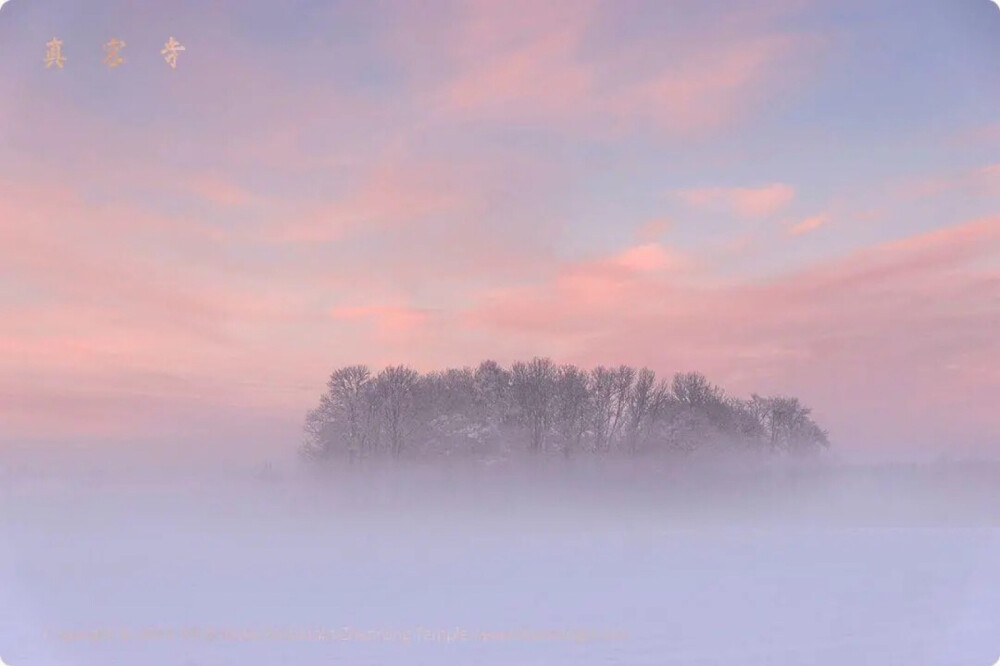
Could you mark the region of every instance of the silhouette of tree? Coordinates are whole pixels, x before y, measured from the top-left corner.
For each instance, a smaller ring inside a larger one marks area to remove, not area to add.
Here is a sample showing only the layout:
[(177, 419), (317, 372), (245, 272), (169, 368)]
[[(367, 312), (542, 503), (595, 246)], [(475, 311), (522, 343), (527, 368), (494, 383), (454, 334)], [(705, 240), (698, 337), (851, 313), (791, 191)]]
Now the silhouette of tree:
[(381, 455), (393, 458), (420, 456), (506, 455), (520, 448), (533, 454), (554, 453), (566, 458), (589, 451), (604, 455), (688, 455), (708, 446), (755, 451), (769, 455), (811, 455), (829, 446), (828, 434), (813, 421), (810, 409), (788, 396), (763, 397), (754, 393), (748, 401), (729, 395), (698, 372), (678, 373), (670, 381), (658, 380), (653, 371), (624, 365), (613, 368), (600, 366), (588, 372), (573, 365), (556, 366), (550, 359), (537, 358), (505, 368), (493, 361), (484, 361), (475, 368), (449, 369), (422, 375), (404, 366), (387, 367), (375, 375), (363, 364), (334, 370), (316, 407), (306, 414), (302, 452), (309, 460), (322, 461), (338, 458), (353, 462)]

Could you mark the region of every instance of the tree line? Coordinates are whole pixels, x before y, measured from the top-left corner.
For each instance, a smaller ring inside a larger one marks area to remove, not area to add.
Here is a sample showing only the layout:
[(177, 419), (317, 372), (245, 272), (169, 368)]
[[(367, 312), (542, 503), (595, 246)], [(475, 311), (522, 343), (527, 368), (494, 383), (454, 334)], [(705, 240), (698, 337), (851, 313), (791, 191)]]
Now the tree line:
[(307, 414), (301, 454), (313, 461), (446, 456), (500, 458), (521, 451), (570, 457), (587, 454), (688, 454), (709, 447), (780, 454), (810, 454), (829, 446), (827, 433), (813, 421), (810, 410), (793, 397), (752, 395), (748, 400), (731, 396), (698, 373), (680, 373), (660, 380), (652, 370), (627, 366), (582, 369), (572, 365), (558, 365), (544, 357), (506, 367), (487, 360), (475, 368), (450, 369), (422, 374), (404, 366), (387, 367), (376, 374), (363, 364), (340, 368), (332, 373), (318, 405)]

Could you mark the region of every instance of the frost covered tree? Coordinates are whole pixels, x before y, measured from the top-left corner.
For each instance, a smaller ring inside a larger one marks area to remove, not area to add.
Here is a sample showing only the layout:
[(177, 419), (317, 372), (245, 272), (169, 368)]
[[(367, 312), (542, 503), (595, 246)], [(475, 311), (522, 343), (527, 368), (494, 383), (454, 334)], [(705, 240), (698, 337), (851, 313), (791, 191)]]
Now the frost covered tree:
[(801, 404), (797, 398), (782, 396), (765, 398), (755, 394), (750, 399), (750, 409), (758, 421), (765, 445), (772, 452), (803, 454), (813, 453), (822, 448), (829, 446), (828, 435), (811, 419), (811, 410)]
[(494, 361), (488, 360), (481, 363), (476, 369), (473, 376), (473, 397), (478, 420), (491, 436), (498, 437), (505, 427), (509, 425), (512, 419), (512, 380), (511, 373)]
[(636, 369), (623, 365), (616, 368), (608, 368), (600, 365), (591, 372), (590, 383), (594, 405), (593, 414), (594, 449), (601, 452), (609, 451), (617, 444), (624, 421), (633, 381), (636, 375)]
[(400, 457), (409, 438), (413, 433), (417, 425), (416, 392), (419, 376), (416, 372), (404, 366), (387, 367), (375, 378), (373, 392), (378, 404), (378, 412), (380, 429), (384, 433), (389, 454), (393, 457)]
[(688, 455), (701, 449), (746, 450), (783, 455), (814, 453), (830, 445), (826, 432), (813, 421), (810, 410), (793, 397), (752, 395), (748, 401), (729, 395), (698, 372), (678, 373), (671, 381), (659, 380), (651, 369), (600, 366), (589, 371), (573, 365), (556, 366), (550, 359), (537, 358), (505, 368), (492, 360), (475, 367), (420, 374), (404, 366), (387, 367), (375, 375), (364, 365), (349, 366), (333, 371), (317, 406), (306, 415), (303, 453), (312, 460), (341, 459), (354, 462), (380, 456), (393, 458), (427, 456), (505, 457), (521, 450), (535, 454), (553, 453), (566, 458), (589, 452), (605, 455)]
[(669, 391), (665, 383), (656, 381), (655, 372), (644, 367), (638, 373), (627, 394), (626, 405), (627, 432), (626, 437), (627, 448), (630, 453), (634, 454), (638, 452), (650, 438), (650, 432), (654, 423), (661, 418), (667, 403)]
[(572, 365), (563, 365), (558, 370), (554, 388), (555, 408), (555, 428), (562, 454), (567, 458), (582, 449), (584, 438), (588, 430), (593, 405), (589, 391), (587, 373)]
[(553, 421), (555, 401), (554, 397), (557, 373), (554, 363), (550, 359), (536, 358), (527, 363), (520, 362), (513, 364), (511, 372), (511, 386), (519, 422), (526, 433), (529, 451), (540, 452), (545, 448), (546, 439)]
[(319, 406), (307, 414), (304, 453), (310, 457), (328, 458), (339, 453), (346, 453), (350, 459), (366, 457), (372, 454), (377, 446), (376, 400), (373, 394), (371, 372), (366, 366), (358, 365), (338, 369), (332, 373), (327, 383), (327, 390), (321, 397)]

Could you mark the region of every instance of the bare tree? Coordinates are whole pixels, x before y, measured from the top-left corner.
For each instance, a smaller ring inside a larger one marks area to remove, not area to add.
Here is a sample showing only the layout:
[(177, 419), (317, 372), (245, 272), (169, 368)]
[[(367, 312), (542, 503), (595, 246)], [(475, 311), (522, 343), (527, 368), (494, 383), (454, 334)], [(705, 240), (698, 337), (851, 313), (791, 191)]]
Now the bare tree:
[(697, 373), (676, 374), (670, 383), (657, 380), (653, 370), (600, 366), (588, 372), (571, 365), (556, 367), (550, 359), (536, 358), (527, 363), (517, 362), (508, 370), (493, 361), (485, 361), (476, 368), (453, 369), (421, 375), (403, 366), (387, 367), (375, 377), (363, 364), (341, 368), (332, 373), (316, 408), (307, 413), (301, 452), (313, 461), (342, 456), (352, 461), (366, 459), (381, 453), (398, 458), (405, 452), (436, 455), (506, 453), (510, 435), (523, 438), (529, 451), (540, 452), (553, 445), (566, 457), (589, 448), (600, 454), (618, 448), (633, 455), (645, 449), (687, 453), (715, 444), (797, 455), (816, 452), (829, 445), (828, 435), (812, 420), (811, 411), (794, 398), (752, 396), (750, 401), (732, 397)]
[(343, 448), (351, 460), (371, 455), (377, 445), (377, 435), (371, 374), (366, 366), (356, 365), (338, 369), (332, 373), (327, 383), (327, 390), (321, 398), (320, 405), (307, 415), (306, 424), (307, 449), (324, 458), (330, 458), (338, 447)]
[(559, 436), (563, 455), (568, 458), (575, 451), (579, 451), (591, 417), (590, 411), (592, 406), (588, 389), (587, 373), (572, 365), (564, 365), (559, 368), (555, 384), (555, 428)]
[(511, 373), (492, 360), (488, 360), (481, 363), (474, 372), (474, 396), (477, 410), (481, 413), (481, 417), (490, 428), (498, 432), (511, 416), (511, 390), (512, 382)]
[(610, 446), (611, 426), (614, 407), (614, 373), (604, 366), (598, 366), (591, 371), (589, 381), (589, 388), (593, 405), (592, 416), (595, 450), (599, 452), (607, 451)]
[(636, 370), (630, 366), (622, 365), (612, 372), (613, 379), (612, 384), (613, 414), (609, 431), (609, 441), (613, 443), (618, 441), (625, 421), (627, 407), (636, 375)]
[(380, 407), (379, 412), (382, 429), (385, 434), (389, 453), (394, 457), (400, 457), (406, 443), (406, 439), (414, 425), (415, 409), (414, 411), (415, 391), (419, 376), (416, 372), (404, 366), (395, 366), (384, 369), (375, 379), (375, 393)]
[(828, 435), (811, 419), (811, 410), (803, 406), (797, 398), (782, 396), (764, 398), (754, 393), (749, 404), (751, 412), (758, 418), (768, 449), (773, 452), (804, 453), (812, 452), (829, 445)]
[(721, 399), (721, 391), (707, 380), (701, 373), (690, 372), (675, 374), (672, 385), (673, 396), (680, 402), (693, 407), (704, 408)]
[(521, 424), (525, 427), (528, 435), (528, 450), (534, 452), (541, 452), (545, 446), (546, 435), (552, 423), (553, 411), (553, 398), (556, 376), (556, 367), (550, 359), (536, 358), (527, 363), (515, 363), (511, 369), (512, 391)]
[(632, 454), (637, 453), (642, 440), (646, 437), (651, 426), (661, 415), (669, 390), (663, 382), (657, 384), (655, 374), (651, 369), (643, 368), (638, 373), (627, 395), (626, 402), (626, 439), (628, 451)]
[(306, 416), (304, 429), (305, 437), (301, 452), (307, 459), (318, 461), (326, 460), (332, 457), (340, 441), (335, 418), (335, 408), (328, 394), (322, 394), (319, 406), (309, 411)]

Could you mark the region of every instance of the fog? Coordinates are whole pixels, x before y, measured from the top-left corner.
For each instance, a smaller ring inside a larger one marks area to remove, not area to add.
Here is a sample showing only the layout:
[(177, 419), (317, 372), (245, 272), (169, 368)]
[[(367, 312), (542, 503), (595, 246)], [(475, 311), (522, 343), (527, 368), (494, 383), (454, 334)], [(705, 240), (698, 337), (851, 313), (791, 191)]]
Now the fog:
[(80, 664), (619, 664), (843, 664), (847, 663), (992, 664), (1000, 653), (1000, 466), (988, 463), (852, 466), (828, 461), (690, 460), (668, 464), (641, 459), (601, 462), (551, 459), (540, 462), (384, 464), (318, 470), (288, 463), (260, 473), (203, 469), (184, 473), (138, 468), (124, 471), (44, 474), (7, 470), (0, 487), (0, 657), (11, 666)]

